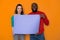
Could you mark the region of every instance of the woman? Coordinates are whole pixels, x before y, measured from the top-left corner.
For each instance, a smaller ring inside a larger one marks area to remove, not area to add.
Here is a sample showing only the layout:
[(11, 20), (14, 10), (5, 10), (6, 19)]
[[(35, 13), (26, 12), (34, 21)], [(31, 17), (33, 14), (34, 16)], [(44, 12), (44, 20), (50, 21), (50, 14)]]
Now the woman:
[[(24, 15), (23, 8), (21, 4), (17, 4), (15, 11), (15, 15), (16, 14)], [(15, 34), (14, 36), (14, 40), (24, 40), (24, 34)], [(14, 16), (13, 15), (11, 20), (12, 22), (12, 27), (14, 27)]]

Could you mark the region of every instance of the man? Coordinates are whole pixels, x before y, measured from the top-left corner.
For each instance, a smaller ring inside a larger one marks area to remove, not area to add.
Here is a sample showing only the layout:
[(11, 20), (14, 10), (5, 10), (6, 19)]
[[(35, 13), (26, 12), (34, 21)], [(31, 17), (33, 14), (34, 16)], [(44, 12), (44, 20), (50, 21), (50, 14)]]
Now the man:
[(40, 21), (39, 32), (35, 34), (31, 34), (30, 36), (30, 40), (45, 40), (44, 35), (44, 22), (46, 26), (47, 25), (49, 24), (49, 21), (46, 16), (44, 12), (38, 11), (38, 5), (36, 3), (32, 3), (32, 8), (31, 6), (32, 12), (28, 14), (30, 15), (34, 15), (36, 14), (40, 15), (41, 19), (40, 17)]

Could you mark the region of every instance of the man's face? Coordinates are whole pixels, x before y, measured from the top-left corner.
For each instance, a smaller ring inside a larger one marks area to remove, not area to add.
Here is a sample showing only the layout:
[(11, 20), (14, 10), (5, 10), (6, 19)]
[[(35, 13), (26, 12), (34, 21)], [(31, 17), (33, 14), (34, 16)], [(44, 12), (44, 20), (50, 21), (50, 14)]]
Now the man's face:
[(37, 12), (37, 8), (38, 9), (36, 4), (32, 4), (32, 10), (33, 12)]

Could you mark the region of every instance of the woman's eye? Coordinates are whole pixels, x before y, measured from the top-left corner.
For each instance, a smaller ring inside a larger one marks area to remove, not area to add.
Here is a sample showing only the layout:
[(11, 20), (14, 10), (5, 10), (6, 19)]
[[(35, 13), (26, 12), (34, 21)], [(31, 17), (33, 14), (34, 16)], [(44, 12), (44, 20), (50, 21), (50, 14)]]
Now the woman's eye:
[(19, 9), (19, 8), (18, 7), (18, 9)]

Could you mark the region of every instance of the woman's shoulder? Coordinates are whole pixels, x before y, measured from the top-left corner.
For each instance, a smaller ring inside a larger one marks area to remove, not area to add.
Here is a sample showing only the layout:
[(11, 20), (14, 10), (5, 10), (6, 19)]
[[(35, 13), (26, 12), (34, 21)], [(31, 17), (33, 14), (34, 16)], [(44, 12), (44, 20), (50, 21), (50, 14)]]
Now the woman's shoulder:
[(14, 17), (14, 15), (11, 16)]
[(15, 18), (14, 17), (14, 15), (12, 15), (11, 19)]

